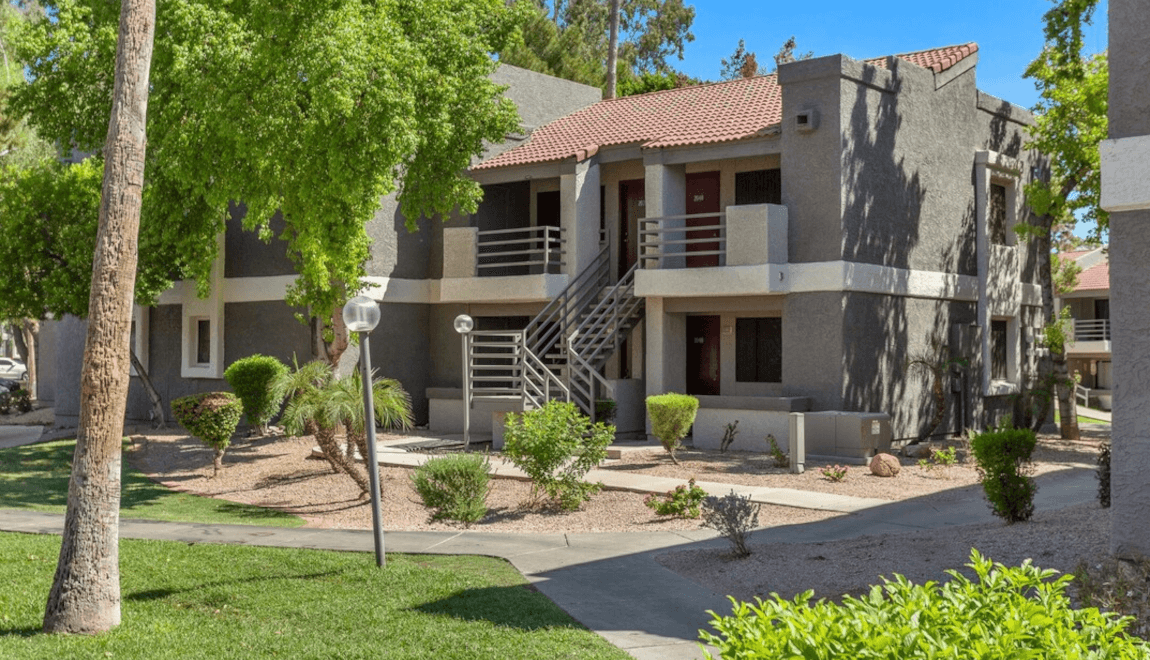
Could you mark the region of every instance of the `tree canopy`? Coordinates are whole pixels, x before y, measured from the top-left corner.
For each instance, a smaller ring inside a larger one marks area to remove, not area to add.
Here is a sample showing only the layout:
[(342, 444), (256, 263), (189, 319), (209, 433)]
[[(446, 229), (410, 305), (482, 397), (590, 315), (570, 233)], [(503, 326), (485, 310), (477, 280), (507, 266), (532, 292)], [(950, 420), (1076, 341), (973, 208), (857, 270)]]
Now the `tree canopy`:
[(54, 155), (51, 145), (38, 137), (27, 121), (7, 108), (7, 98), (16, 88), (25, 84), (23, 73), (23, 62), (18, 58), (12, 43), (11, 36), (18, 29), (17, 24), (42, 18), (43, 12), (36, 2), (27, 1), (18, 3), (0, 2), (0, 169), (7, 167), (29, 167)]
[(1045, 15), (1045, 44), (1039, 56), (1028, 66), (1025, 75), (1033, 79), (1041, 97), (1035, 107), (1035, 126), (1031, 129), (1029, 145), (1049, 157), (1050, 180), (1035, 180), (1026, 187), (1027, 201), (1038, 216), (1048, 216), (1055, 244), (1078, 223), (1088, 223), (1093, 238), (1102, 239), (1108, 230), (1108, 215), (1099, 207), (1100, 177), (1098, 144), (1108, 133), (1108, 66), (1106, 53), (1086, 54), (1083, 27), (1091, 22), (1098, 0), (1062, 0)]
[[(602, 0), (536, 0), (516, 2), (524, 8), (522, 29), (524, 40), (500, 51), (500, 60), (506, 63), (600, 87), (605, 84), (608, 47), (609, 3)], [(695, 13), (693, 6), (685, 6), (682, 0), (621, 0), (617, 73), (620, 91), (633, 80), (647, 74), (668, 74), (680, 80), (671, 63), (672, 58), (682, 59), (685, 45), (695, 39), (690, 29)]]
[[(208, 290), (210, 266), (217, 255), (216, 236), (224, 230), (230, 204), (241, 200), (247, 207), (244, 225), (270, 239), (269, 222), (278, 209), (284, 218), (283, 237), (300, 276), (289, 292), (288, 304), (309, 307), (316, 317), (329, 317), (349, 291), (360, 290), (370, 246), (364, 225), (371, 220), (382, 196), (396, 191), (412, 230), (421, 215), (447, 214), (456, 206), (473, 213), (482, 194), (477, 184), (462, 174), (486, 141), (497, 141), (518, 127), (516, 110), (487, 75), (497, 66), (492, 56), (514, 39), (523, 13), (499, 0), (424, 0), (420, 2), (339, 0), (303, 4), (273, 0), (170, 0), (158, 9), (147, 124), (148, 143), (141, 240), (164, 248), (174, 277), (195, 277), (202, 294)], [(12, 103), (45, 137), (88, 151), (98, 151), (107, 135), (119, 7), (99, 0), (59, 0), (48, 4), (54, 18), (18, 28), (14, 44), (29, 71), (30, 83), (13, 93)], [(163, 287), (141, 282), (143, 291), (160, 291)]]

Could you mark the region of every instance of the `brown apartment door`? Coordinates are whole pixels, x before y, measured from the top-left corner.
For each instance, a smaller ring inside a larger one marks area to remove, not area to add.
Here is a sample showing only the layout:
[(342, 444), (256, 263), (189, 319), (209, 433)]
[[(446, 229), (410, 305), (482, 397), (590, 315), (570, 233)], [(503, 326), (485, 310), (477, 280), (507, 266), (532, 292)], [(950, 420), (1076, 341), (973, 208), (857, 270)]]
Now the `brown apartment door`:
[[(704, 172), (686, 174), (686, 214), (718, 213), (720, 209), (719, 188), (719, 172)], [(691, 256), (689, 252), (717, 252), (720, 248), (718, 229), (687, 231), (687, 239), (694, 241), (687, 246), (686, 267), (691, 268), (720, 266), (719, 254)], [(686, 223), (688, 227), (714, 226), (720, 224), (718, 215), (688, 219)], [(714, 242), (700, 240), (700, 239), (716, 238)]]
[(619, 277), (623, 275), (636, 263), (638, 255), (639, 231), (639, 220), (645, 217), (645, 181), (641, 179), (619, 181), (619, 200), (620, 208), (618, 264)]
[(688, 394), (697, 395), (720, 395), (720, 317), (716, 315), (706, 316), (687, 316), (686, 321), (687, 344), (686, 349), (686, 389)]

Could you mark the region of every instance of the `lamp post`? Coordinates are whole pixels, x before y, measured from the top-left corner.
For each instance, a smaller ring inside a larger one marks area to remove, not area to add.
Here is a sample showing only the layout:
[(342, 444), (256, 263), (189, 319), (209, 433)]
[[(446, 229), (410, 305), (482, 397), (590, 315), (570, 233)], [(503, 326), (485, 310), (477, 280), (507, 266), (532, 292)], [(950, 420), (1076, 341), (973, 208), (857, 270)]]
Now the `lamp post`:
[(378, 304), (367, 296), (357, 296), (347, 301), (342, 311), (342, 316), (348, 331), (359, 332), (366, 435), (368, 454), (364, 459), (367, 464), (371, 494), (375, 555), (377, 567), (382, 567), (385, 561), (377, 452), (376, 448), (375, 421), (371, 374), (369, 334), (379, 323), (381, 314)]
[(461, 314), (454, 319), (454, 329), (461, 335), (462, 343), (463, 378), (463, 432), (465, 449), (469, 448), (470, 404), (470, 362), (468, 352), (468, 334), (474, 329), (474, 320), (468, 314)]

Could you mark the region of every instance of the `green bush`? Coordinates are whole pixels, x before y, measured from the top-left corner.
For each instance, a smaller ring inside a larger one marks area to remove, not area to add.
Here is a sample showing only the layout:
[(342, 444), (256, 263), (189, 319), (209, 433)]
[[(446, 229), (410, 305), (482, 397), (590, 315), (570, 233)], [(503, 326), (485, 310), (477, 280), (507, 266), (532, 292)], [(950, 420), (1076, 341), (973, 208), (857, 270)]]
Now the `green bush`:
[(696, 485), (695, 479), (691, 478), (686, 485), (679, 485), (661, 497), (653, 493), (644, 498), (644, 504), (660, 516), (670, 516), (694, 519), (700, 517), (702, 504), (707, 495), (706, 491)]
[(614, 438), (615, 427), (601, 423), (592, 424), (589, 418), (581, 414), (575, 404), (556, 401), (550, 401), (542, 408), (518, 414), (508, 414), (504, 431), (505, 445), (503, 454), (532, 479), (532, 494), (537, 500), (542, 494), (563, 510), (576, 510), (601, 488), (601, 484), (583, 483), (582, 477), (606, 458), (606, 448)]
[(479, 521), (487, 512), (486, 499), (490, 489), (490, 464), (487, 456), (478, 454), (457, 454), (448, 456), (432, 458), (414, 471), (411, 478), (414, 486), (425, 506), (433, 509), (432, 520), (448, 519), (468, 523)]
[(238, 425), (242, 412), (242, 405), (235, 395), (229, 392), (207, 392), (191, 395), (173, 400), (171, 406), (174, 417), (190, 434), (198, 438), (214, 450), (213, 477), (222, 467), (222, 458)]
[(12, 397), (10, 392), (0, 389), (0, 414), (6, 415), (11, 412), (12, 402)]
[(33, 405), (30, 392), (26, 389), (20, 388), (11, 393), (11, 398), (12, 404), (16, 409), (18, 413), (28, 413), (32, 411)]
[(732, 615), (723, 617), (709, 611), (719, 635), (701, 632), (702, 641), (715, 646), (723, 658), (944, 658), (950, 659), (1015, 658), (1069, 659), (1074, 658), (1145, 659), (1150, 653), (1150, 645), (1124, 632), (1130, 620), (1092, 608), (1074, 609), (1065, 593), (1070, 576), (1053, 577), (1057, 571), (1040, 569), (1027, 562), (1016, 568), (994, 563), (972, 550), (970, 565), (977, 577), (977, 583), (952, 570), (950, 582), (915, 585), (899, 574), (860, 599), (844, 595), (841, 605), (821, 599), (813, 604), (810, 590), (789, 601), (775, 594), (767, 602), (757, 598), (757, 605), (735, 602)]
[(697, 413), (699, 402), (697, 398), (684, 394), (669, 393), (647, 397), (646, 402), (647, 410), (651, 420), (653, 433), (660, 441), (675, 463), (679, 464), (674, 452), (681, 446), (681, 441), (693, 424)]
[(234, 361), (225, 371), (225, 378), (242, 403), (244, 414), (247, 418), (249, 425), (258, 428), (261, 433), (266, 433), (268, 423), (277, 412), (281, 401), (273, 397), (270, 391), (272, 382), (288, 372), (288, 367), (277, 358), (257, 354)]
[(1012, 523), (1029, 520), (1034, 511), (1033, 499), (1037, 489), (1035, 481), (1028, 476), (1031, 456), (1036, 444), (1036, 434), (1028, 429), (1019, 429), (1003, 426), (997, 429), (974, 435), (971, 440), (971, 448), (985, 493), (994, 514)]

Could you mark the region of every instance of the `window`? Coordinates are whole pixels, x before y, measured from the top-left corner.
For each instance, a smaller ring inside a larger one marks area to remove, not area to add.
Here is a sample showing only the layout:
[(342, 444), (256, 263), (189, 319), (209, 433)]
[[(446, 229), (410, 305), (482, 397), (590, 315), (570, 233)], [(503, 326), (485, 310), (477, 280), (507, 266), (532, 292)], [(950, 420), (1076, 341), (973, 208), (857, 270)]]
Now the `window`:
[(1007, 200), (1007, 188), (999, 184), (991, 183), (988, 216), (988, 234), (991, 245), (1008, 245), (1008, 223)]
[(1008, 320), (991, 320), (990, 339), (991, 375), (992, 380), (1007, 380), (1009, 375), (1008, 368)]
[(196, 319), (196, 355), (195, 364), (202, 365), (210, 364), (211, 360), (211, 323), (209, 319)]
[(736, 382), (757, 382), (776, 383), (781, 382), (781, 354), (782, 348), (781, 318), (736, 318)]
[(735, 173), (735, 205), (767, 204), (781, 204), (781, 169), (768, 169)]

